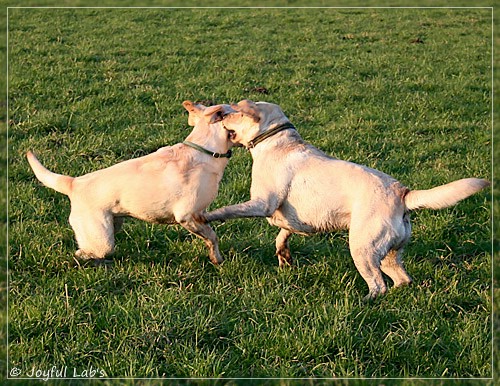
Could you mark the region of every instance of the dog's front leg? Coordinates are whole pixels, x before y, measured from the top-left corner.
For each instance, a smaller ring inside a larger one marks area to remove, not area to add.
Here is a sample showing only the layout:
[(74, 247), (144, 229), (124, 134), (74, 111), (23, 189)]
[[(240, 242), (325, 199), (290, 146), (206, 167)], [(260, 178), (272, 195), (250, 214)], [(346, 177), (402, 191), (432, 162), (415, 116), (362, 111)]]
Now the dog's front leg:
[(286, 229), (281, 229), (276, 239), (276, 255), (278, 258), (279, 266), (282, 267), (287, 266), (291, 266), (293, 262), (290, 251), (289, 246), (288, 240), (292, 234), (292, 232)]
[(213, 230), (208, 224), (200, 222), (194, 218), (199, 216), (190, 215), (186, 215), (188, 216), (183, 216), (177, 219), (178, 223), (186, 229), (197, 236), (204, 240), (209, 250), (209, 258), (213, 264), (217, 265), (223, 262), (223, 259), (220, 253), (219, 249), (217, 236)]
[(274, 213), (277, 208), (277, 200), (269, 200), (255, 199), (239, 204), (237, 204), (221, 208), (215, 210), (207, 213), (204, 216), (207, 222), (218, 221), (223, 221), (227, 219), (259, 217), (269, 217)]

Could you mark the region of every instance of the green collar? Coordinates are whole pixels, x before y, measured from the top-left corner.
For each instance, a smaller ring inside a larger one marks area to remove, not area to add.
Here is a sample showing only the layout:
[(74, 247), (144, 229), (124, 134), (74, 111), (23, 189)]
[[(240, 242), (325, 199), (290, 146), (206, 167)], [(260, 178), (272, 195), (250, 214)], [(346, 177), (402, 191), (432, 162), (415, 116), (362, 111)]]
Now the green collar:
[(225, 153), (221, 153), (213, 152), (202, 147), (194, 143), (187, 141), (183, 141), (183, 145), (184, 144), (203, 153), (210, 155), (215, 158), (229, 158), (232, 156), (232, 152), (233, 151), (229, 150)]
[(247, 149), (251, 149), (255, 147), (257, 144), (274, 135), (281, 131), (288, 129), (295, 129), (294, 125), (289, 122), (285, 123), (265, 132), (262, 133), (258, 135), (252, 140), (248, 143)]

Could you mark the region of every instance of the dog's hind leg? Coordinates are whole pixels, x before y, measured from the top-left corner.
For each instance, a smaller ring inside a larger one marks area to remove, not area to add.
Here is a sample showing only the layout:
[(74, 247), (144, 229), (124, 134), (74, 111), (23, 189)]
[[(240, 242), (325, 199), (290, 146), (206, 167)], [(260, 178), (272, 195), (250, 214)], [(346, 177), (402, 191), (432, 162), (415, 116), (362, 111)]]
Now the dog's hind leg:
[(357, 226), (350, 229), (349, 234), (349, 244), (351, 255), (357, 269), (367, 284), (369, 289), (369, 293), (363, 300), (370, 300), (387, 291), (387, 287), (384, 281), (380, 265), (380, 261), (387, 253), (388, 249), (383, 230), (379, 228), (378, 232), (376, 227), (370, 229), (370, 224), (367, 222), (363, 228)]
[(209, 250), (209, 258), (213, 264), (217, 265), (223, 262), (223, 259), (220, 253), (219, 249), (217, 236), (213, 230), (209, 225), (195, 220), (193, 215), (185, 215), (187, 216), (177, 217), (176, 215), (176, 220), (179, 224), (192, 233), (204, 240), (206, 245)]
[(404, 285), (408, 285), (412, 283), (412, 279), (411, 278), (406, 271), (402, 263), (401, 259), (401, 255), (402, 249), (397, 250), (390, 250), (386, 256), (382, 259), (381, 264), (381, 270), (387, 275), (391, 278), (394, 283), (394, 287), (398, 287)]
[(384, 273), (391, 278), (394, 283), (394, 287), (398, 287), (404, 285), (408, 285), (412, 283), (412, 279), (408, 274), (405, 269), (401, 259), (402, 252), (404, 247), (411, 237), (411, 225), (409, 213), (404, 213), (403, 217), (393, 216), (393, 237), (394, 239), (392, 248), (388, 252), (386, 256), (381, 261), (381, 268)]
[(383, 294), (387, 291), (387, 287), (384, 281), (381, 271), (377, 262), (378, 258), (372, 255), (367, 255), (361, 251), (351, 251), (352, 256), (357, 269), (369, 287), (369, 293), (364, 299), (365, 301), (376, 298), (378, 295)]
[(281, 229), (276, 239), (276, 255), (278, 258), (280, 268), (284, 266), (289, 266), (293, 263), (290, 251), (288, 242), (289, 238), (292, 234), (289, 230)]
[(78, 258), (87, 259), (103, 259), (114, 252), (114, 231), (113, 216), (109, 215), (103, 215), (90, 217), (86, 216), (76, 216), (72, 210), (69, 220), (72, 227), (75, 233), (76, 240), (79, 248), (75, 254)]

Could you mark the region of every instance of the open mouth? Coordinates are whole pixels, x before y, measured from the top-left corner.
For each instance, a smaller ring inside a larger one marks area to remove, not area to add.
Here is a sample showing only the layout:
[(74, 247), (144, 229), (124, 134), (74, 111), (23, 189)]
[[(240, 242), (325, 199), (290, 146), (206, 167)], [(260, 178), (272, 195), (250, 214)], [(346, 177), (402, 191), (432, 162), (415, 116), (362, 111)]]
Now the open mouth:
[(235, 131), (231, 130), (228, 130), (228, 137), (230, 140), (234, 140), (236, 136), (236, 135)]

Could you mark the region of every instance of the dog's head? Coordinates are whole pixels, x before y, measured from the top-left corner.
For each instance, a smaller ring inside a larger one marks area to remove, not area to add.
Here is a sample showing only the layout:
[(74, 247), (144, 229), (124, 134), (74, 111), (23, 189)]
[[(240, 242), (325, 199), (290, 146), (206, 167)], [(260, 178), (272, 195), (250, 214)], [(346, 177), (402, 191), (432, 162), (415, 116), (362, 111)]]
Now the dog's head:
[(255, 102), (248, 100), (243, 100), (236, 104), (232, 104), (227, 108), (228, 105), (218, 105), (207, 108), (206, 113), (211, 114), (218, 113), (225, 129), (230, 133), (230, 137), (233, 143), (248, 147), (248, 144), (257, 136), (268, 129), (271, 125), (288, 122), (288, 119), (278, 105), (265, 102)]
[(213, 145), (218, 148), (218, 150), (221, 145), (224, 151), (234, 146), (231, 140), (231, 132), (226, 131), (221, 123), (221, 122), (225, 114), (234, 111), (229, 105), (217, 105), (217, 109), (213, 109), (202, 104), (194, 103), (188, 100), (182, 103), (184, 108), (189, 112), (188, 124), (195, 127), (194, 128), (190, 135), (194, 142), (198, 140), (201, 143), (207, 143), (211, 138), (213, 141)]

